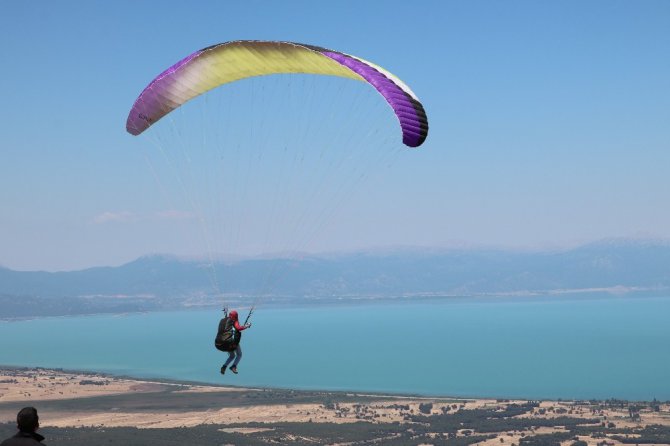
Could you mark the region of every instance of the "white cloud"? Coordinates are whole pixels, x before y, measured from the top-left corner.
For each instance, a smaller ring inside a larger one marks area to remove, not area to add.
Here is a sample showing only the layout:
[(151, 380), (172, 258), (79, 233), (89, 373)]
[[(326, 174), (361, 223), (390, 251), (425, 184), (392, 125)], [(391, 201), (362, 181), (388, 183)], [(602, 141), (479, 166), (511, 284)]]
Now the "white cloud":
[(106, 211), (97, 215), (92, 219), (92, 223), (96, 224), (117, 223), (126, 223), (142, 221), (171, 220), (186, 220), (194, 218), (194, 216), (192, 212), (177, 210), (167, 210), (165, 211), (159, 211), (152, 214), (146, 214), (142, 215), (127, 211), (120, 211), (116, 212), (110, 211)]
[(159, 219), (166, 220), (183, 220), (195, 218), (194, 217), (193, 213), (185, 211), (175, 210), (169, 210), (165, 211), (156, 212), (155, 216)]
[(126, 211), (114, 212), (106, 211), (94, 217), (91, 221), (95, 224), (103, 224), (113, 222), (119, 222), (123, 223), (132, 221), (136, 219), (133, 213)]

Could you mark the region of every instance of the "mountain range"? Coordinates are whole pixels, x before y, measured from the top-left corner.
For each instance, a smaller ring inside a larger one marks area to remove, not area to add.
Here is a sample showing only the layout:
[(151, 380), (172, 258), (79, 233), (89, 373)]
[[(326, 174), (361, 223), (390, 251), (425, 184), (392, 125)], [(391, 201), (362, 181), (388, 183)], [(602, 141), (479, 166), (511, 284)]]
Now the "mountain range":
[(72, 272), (15, 271), (0, 267), (0, 318), (24, 316), (30, 306), (60, 307), (65, 301), (78, 312), (132, 311), (192, 305), (211, 305), (219, 301), (222, 293), (234, 301), (243, 301), (251, 296), (262, 295), (277, 301), (377, 298), (504, 295), (513, 296), (600, 293), (619, 294), (670, 295), (670, 243), (664, 241), (615, 239), (602, 241), (567, 250), (553, 251), (524, 251), (481, 249), (405, 249), (321, 256), (304, 256), (212, 262), (161, 255), (146, 256), (117, 267), (98, 267)]

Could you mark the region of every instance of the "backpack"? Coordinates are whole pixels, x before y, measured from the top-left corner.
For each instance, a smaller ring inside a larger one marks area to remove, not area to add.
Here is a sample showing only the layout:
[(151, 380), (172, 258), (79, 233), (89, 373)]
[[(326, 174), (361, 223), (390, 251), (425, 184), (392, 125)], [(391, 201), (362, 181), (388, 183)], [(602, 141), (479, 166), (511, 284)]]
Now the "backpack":
[(234, 323), (230, 317), (227, 316), (220, 320), (218, 329), (214, 344), (217, 349), (222, 351), (229, 352), (234, 351), (237, 347), (241, 339), (241, 333), (234, 328)]

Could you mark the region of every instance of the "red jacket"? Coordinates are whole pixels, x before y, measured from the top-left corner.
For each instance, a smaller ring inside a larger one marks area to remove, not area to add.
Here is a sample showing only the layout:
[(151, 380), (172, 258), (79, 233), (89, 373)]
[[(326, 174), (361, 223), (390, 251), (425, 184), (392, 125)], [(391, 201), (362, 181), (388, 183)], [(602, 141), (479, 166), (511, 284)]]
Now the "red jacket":
[(234, 328), (239, 331), (243, 331), (249, 327), (247, 326), (240, 325), (238, 318), (238, 314), (237, 311), (233, 310), (229, 313), (229, 315), (231, 319), (234, 323)]

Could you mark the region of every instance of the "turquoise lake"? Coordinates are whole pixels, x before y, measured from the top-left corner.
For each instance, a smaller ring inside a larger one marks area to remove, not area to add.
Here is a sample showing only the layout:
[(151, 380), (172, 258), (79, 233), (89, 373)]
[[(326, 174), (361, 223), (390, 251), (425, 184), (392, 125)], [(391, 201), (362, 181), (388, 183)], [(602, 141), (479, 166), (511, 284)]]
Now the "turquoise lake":
[(609, 298), (595, 299), (551, 299), (479, 300), (449, 299), (411, 303), (385, 303), (297, 308), (258, 308), (253, 318), (253, 327), (243, 335), (243, 356), (238, 375), (219, 375), (219, 368), (226, 355), (213, 348), (213, 340), (221, 311), (208, 310), (54, 318), (0, 323), (0, 365), (35, 366), (97, 371), (141, 377), (165, 378), (225, 384), (303, 389), (347, 390), (447, 396), (588, 399), (622, 398), (632, 400), (670, 400), (670, 298)]

